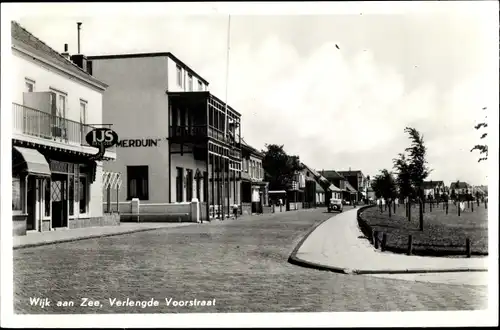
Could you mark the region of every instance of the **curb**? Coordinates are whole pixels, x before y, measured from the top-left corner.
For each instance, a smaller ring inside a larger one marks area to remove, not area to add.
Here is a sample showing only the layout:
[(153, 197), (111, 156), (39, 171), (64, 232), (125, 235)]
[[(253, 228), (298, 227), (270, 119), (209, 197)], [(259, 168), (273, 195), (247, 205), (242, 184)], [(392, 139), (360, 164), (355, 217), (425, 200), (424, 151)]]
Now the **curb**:
[(31, 243), (15, 246), (14, 245), (13, 250), (42, 246), (62, 243), (73, 242), (89, 239), (99, 238), (129, 234), (133, 233), (149, 231), (166, 228), (177, 228), (175, 227), (157, 227), (153, 228), (148, 228), (132, 229), (128, 231), (114, 233), (98, 234), (87, 236), (60, 239), (52, 241), (48, 241), (35, 243)]
[(296, 254), (305, 241), (312, 233), (315, 230), (323, 223), (330, 220), (335, 217), (331, 217), (317, 224), (304, 236), (293, 250), (288, 259), (288, 262), (295, 265), (324, 271), (328, 271), (345, 274), (358, 275), (383, 274), (403, 274), (426, 273), (439, 273), (462, 272), (487, 272), (488, 268), (459, 268), (437, 269), (397, 269), (393, 270), (387, 269), (369, 270), (344, 268), (310, 262), (300, 258)]
[(327, 221), (335, 217), (336, 216), (331, 217), (326, 219), (313, 226), (303, 237), (295, 247), (289, 257), (288, 260), (289, 263), (294, 265), (326, 271), (331, 271), (339, 273), (350, 274), (351, 272), (350, 270), (342, 268), (329, 266), (324, 265), (311, 262), (298, 258), (296, 254), (305, 241), (312, 233), (315, 230), (321, 225)]

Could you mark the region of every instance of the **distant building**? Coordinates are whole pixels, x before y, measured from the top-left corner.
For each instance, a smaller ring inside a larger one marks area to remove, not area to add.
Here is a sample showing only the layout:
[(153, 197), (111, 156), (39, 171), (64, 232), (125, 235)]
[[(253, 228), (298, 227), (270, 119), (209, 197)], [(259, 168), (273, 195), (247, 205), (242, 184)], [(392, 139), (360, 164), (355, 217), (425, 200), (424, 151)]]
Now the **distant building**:
[(357, 193), (357, 201), (361, 200), (366, 198), (368, 185), (368, 181), (366, 177), (361, 170), (353, 170), (349, 169), (348, 171), (336, 171), (341, 175), (347, 180), (350, 185)]
[(332, 184), (340, 189), (341, 193), (341, 198), (346, 201), (352, 202), (357, 200), (357, 192), (348, 181), (346, 178), (334, 170), (321, 170), (320, 174), (328, 180)]
[(432, 181), (424, 181), (422, 186), (424, 191), (424, 194), (426, 197), (431, 196), (434, 198), (443, 194), (448, 191), (447, 190), (445, 185), (443, 181), (434, 181), (430, 180)]
[(263, 206), (268, 204), (268, 182), (264, 182), (264, 170), (262, 164), (263, 154), (248, 144), (242, 139), (241, 147), (242, 157), (241, 188), (241, 192), (242, 214), (261, 213), (263, 212)]
[(453, 190), (457, 195), (463, 194), (470, 193), (472, 192), (472, 186), (466, 182), (456, 181), (457, 182), (452, 182), (450, 186), (450, 191), (452, 194)]

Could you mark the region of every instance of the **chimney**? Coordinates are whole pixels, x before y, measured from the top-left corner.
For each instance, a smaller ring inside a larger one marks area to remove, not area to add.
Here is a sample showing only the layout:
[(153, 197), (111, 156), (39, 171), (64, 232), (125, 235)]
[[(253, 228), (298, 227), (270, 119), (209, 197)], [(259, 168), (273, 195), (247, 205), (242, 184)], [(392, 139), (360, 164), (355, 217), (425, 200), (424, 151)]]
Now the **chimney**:
[(76, 54), (80, 54), (80, 31), (82, 23), (81, 22), (77, 22), (77, 37), (78, 53)]
[(77, 22), (77, 39), (78, 53), (70, 57), (71, 61), (81, 69), (86, 72), (88, 72), (87, 63), (87, 59), (84, 55), (80, 53), (80, 28), (82, 23), (81, 22)]
[(64, 44), (64, 51), (61, 55), (68, 60), (70, 60), (70, 55), (68, 51), (68, 44)]

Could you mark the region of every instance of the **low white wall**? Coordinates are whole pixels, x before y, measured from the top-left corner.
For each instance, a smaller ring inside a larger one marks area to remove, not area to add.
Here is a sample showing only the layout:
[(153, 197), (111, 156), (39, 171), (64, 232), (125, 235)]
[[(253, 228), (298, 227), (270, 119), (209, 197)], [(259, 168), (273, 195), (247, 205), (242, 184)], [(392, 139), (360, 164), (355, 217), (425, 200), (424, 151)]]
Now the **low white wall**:
[[(119, 213), (123, 214), (125, 220), (129, 216), (140, 216), (146, 219), (151, 219), (157, 216), (161, 216), (168, 221), (171, 219), (178, 219), (180, 216), (190, 222), (200, 222), (201, 216), (202, 216), (201, 209), (202, 204), (197, 201), (181, 203), (153, 203), (141, 202), (137, 199), (133, 199), (132, 201), (120, 202), (118, 204)], [(118, 211), (116, 202), (111, 204), (110, 211), (114, 212)], [(103, 210), (107, 212), (107, 204), (103, 202)], [(158, 222), (162, 220), (154, 220)]]

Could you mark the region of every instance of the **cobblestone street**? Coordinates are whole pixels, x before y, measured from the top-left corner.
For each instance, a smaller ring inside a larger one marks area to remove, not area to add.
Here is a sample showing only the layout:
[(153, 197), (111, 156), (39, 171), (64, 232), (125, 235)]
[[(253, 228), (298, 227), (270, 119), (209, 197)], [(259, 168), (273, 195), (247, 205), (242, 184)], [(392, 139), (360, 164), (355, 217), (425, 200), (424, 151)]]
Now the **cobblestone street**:
[[(16, 313), (147, 313), (278, 312), (399, 311), (468, 310), (486, 308), (487, 288), (479, 286), (464, 286), (435, 283), (423, 283), (358, 275), (345, 275), (299, 267), (288, 263), (287, 259), (294, 248), (315, 223), (331, 217), (322, 207), (314, 210), (265, 215), (183, 227), (161, 229), (117, 236), (14, 250), (14, 309)], [(159, 300), (159, 306), (147, 307), (122, 307), (110, 306), (109, 299), (120, 300)], [(176, 300), (215, 300), (215, 306), (180, 307), (168, 306), (164, 298)], [(30, 305), (30, 298), (48, 298), (52, 304), (45, 307)], [(80, 307), (81, 297), (100, 302), (100, 307)], [(76, 304), (71, 307), (56, 307), (56, 301), (71, 301)]]

